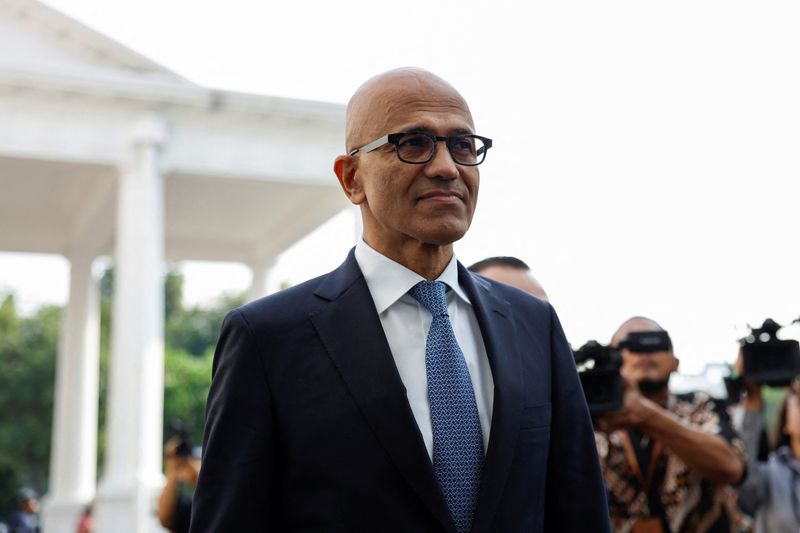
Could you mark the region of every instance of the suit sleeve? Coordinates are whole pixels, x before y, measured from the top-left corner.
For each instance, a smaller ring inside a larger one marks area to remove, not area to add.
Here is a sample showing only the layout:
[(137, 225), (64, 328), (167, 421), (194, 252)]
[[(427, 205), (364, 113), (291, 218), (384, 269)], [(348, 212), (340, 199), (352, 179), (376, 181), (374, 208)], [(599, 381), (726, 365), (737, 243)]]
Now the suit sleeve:
[(555, 312), (551, 307), (552, 401), (552, 417), (548, 465), (545, 510), (545, 530), (571, 532), (610, 532), (610, 527), (605, 485), (600, 468), (591, 420), (572, 354)]
[(201, 470), (192, 505), (191, 533), (229, 531), (246, 532), (275, 530), (277, 462), (276, 457), (277, 449), (272, 408), (263, 360), (263, 354), (257, 345), (252, 331), (240, 311), (234, 310), (224, 319), (213, 362), (212, 379), (207, 405)]

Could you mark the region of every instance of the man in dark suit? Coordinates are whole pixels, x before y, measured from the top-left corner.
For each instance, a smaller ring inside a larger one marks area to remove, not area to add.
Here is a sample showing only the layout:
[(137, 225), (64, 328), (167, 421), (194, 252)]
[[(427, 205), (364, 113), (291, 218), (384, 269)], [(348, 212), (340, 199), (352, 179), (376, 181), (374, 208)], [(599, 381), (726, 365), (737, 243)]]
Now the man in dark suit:
[(361, 209), (364, 237), (339, 268), (321, 277), (234, 310), (225, 318), (216, 354), (208, 403), (202, 469), (194, 501), (191, 531), (513, 532), (599, 532), (609, 531), (605, 493), (586, 405), (570, 352), (555, 313), (548, 304), (512, 288), (469, 273), (455, 260), (452, 244), (467, 232), (476, 204), (480, 165), (492, 141), (476, 135), (469, 108), (459, 93), (443, 79), (420, 69), (399, 69), (374, 77), (359, 88), (347, 107), (346, 154), (338, 157), (333, 167), (347, 198)]

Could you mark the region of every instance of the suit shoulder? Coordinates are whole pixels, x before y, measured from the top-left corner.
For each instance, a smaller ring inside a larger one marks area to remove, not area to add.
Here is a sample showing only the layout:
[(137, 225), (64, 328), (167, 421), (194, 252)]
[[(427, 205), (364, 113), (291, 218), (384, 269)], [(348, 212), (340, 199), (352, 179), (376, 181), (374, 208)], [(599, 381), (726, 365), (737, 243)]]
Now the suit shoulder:
[(320, 305), (320, 301), (314, 293), (326, 278), (327, 274), (306, 281), (298, 285), (287, 288), (275, 293), (255, 300), (233, 310), (229, 314), (239, 314), (253, 329), (257, 330), (264, 326), (281, 327), (304, 319)]

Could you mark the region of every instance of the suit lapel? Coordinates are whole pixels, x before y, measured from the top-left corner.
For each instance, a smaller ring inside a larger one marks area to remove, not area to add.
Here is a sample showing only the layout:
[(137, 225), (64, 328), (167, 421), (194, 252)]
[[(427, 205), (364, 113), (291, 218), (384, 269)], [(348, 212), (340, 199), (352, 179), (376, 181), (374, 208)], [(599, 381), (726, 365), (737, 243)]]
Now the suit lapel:
[(459, 263), (459, 282), (469, 296), (480, 327), (490, 364), (494, 383), (494, 396), (491, 428), (478, 503), (472, 531), (476, 533), (489, 530), (510, 471), (518, 435), (523, 404), (521, 375), (522, 369), (511, 305), (490, 292), (488, 282), (471, 274)]
[(430, 510), (448, 531), (456, 531), (437, 483), (430, 460), (407, 398), (406, 390), (399, 375), (369, 290), (352, 251), (344, 264), (328, 276), (314, 294), (330, 302), (313, 314), (310, 318), (329, 355), (374, 434), (400, 472)]

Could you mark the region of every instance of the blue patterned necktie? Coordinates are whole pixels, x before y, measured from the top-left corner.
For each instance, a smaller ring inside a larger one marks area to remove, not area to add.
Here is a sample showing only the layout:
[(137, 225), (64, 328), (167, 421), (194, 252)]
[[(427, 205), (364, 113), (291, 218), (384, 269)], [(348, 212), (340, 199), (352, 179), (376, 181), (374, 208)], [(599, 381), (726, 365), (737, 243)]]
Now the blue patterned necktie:
[(465, 358), (458, 344), (449, 318), (445, 296), (446, 284), (436, 281), (422, 281), (409, 290), (409, 294), (432, 314), (432, 321), (426, 344), (426, 366), (433, 435), (433, 464), (436, 477), (442, 491), (451, 516), (459, 533), (468, 533), (471, 529), (477, 501), (484, 456), (481, 428), (473, 388)]

